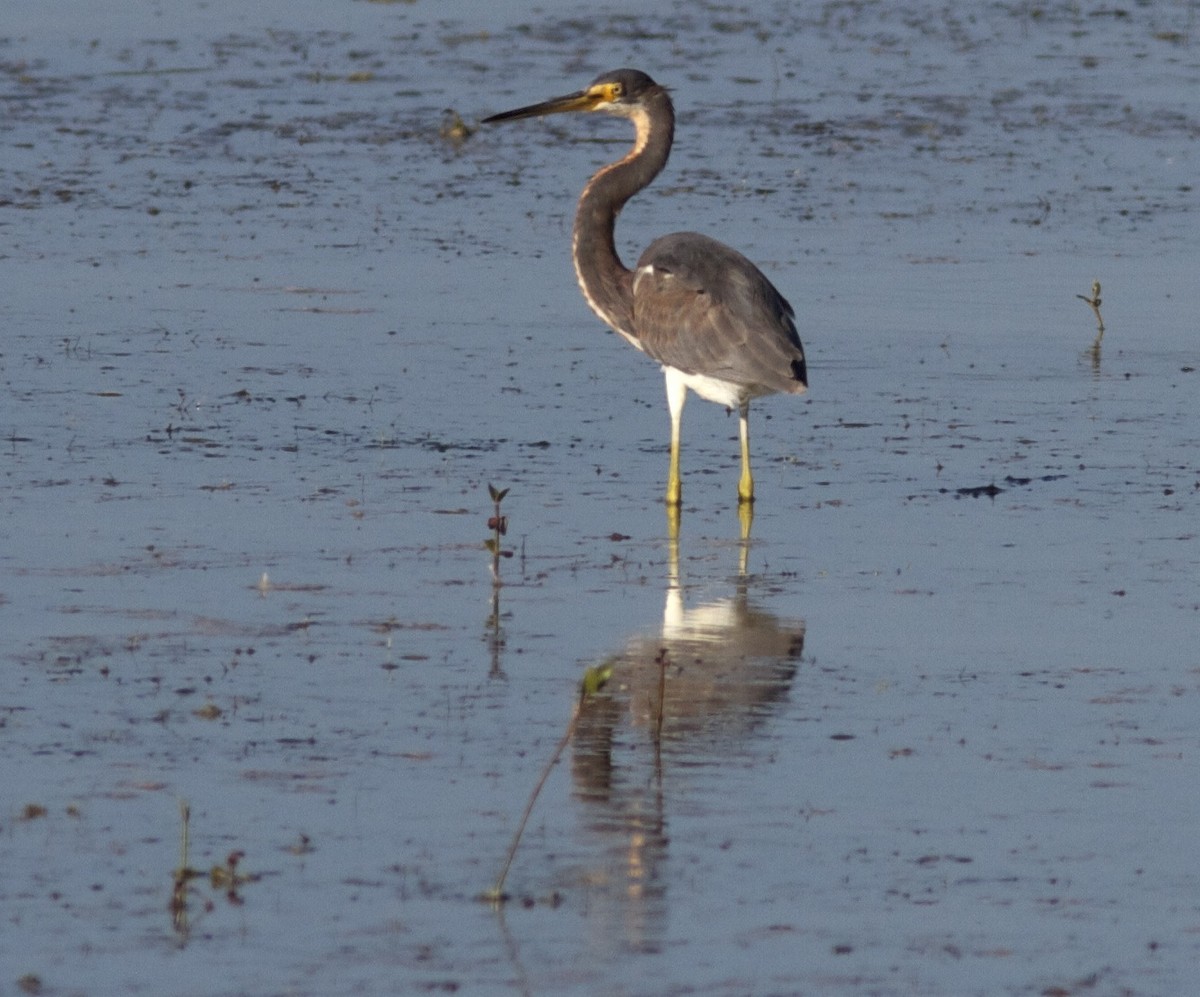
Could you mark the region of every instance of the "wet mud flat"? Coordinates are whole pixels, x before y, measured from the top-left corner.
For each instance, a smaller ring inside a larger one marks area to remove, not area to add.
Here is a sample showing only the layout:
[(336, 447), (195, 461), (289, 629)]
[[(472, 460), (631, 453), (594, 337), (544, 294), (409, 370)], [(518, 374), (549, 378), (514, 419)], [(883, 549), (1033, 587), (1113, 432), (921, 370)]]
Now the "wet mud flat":
[[(5, 759), (0, 817), (0, 993), (590, 992), (1048, 994), (1188, 992), (1200, 944), (1196, 848), (1198, 507), (1196, 144), (1196, 5), (778, 5), (677, 5), (658, 11), (350, 3), (172, 9), (140, 3), (100, 22), (71, 4), (0, 30), (0, 87), (7, 129), (0, 171), (0, 530), (0, 739)], [(590, 171), (628, 147), (620, 122), (558, 121), (476, 131), (486, 114), (566, 90), (628, 63), (671, 85), (679, 112), (677, 150), (662, 178), (623, 212), (617, 240), (629, 260), (656, 234), (691, 228), (717, 235), (755, 259), (798, 308), (813, 391), (754, 406), (757, 506), (748, 543), (736, 515), (737, 419), (693, 399), (684, 420), (684, 511), (677, 545), (662, 510), (667, 424), (660, 373), (598, 327), (579, 298), (567, 256), (572, 202)], [(499, 909), (484, 903), (531, 792), (570, 724), (572, 733), (525, 826)], [(505, 490), (499, 538), (488, 483)]]

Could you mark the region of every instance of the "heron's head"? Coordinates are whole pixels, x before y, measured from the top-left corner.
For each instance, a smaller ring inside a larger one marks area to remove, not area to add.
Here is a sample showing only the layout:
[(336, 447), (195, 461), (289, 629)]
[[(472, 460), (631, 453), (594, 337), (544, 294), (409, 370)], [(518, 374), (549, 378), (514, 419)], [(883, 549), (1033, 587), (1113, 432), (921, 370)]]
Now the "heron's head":
[(482, 123), (489, 123), (568, 112), (599, 111), (632, 118), (650, 97), (666, 94), (666, 90), (644, 73), (633, 69), (621, 69), (600, 75), (585, 89), (536, 104), (497, 114), (484, 119)]

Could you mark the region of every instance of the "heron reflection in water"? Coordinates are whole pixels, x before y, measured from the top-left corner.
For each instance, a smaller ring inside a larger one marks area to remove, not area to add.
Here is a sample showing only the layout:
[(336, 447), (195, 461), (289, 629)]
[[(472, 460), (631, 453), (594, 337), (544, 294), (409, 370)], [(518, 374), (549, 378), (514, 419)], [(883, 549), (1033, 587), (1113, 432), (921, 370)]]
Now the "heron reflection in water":
[(668, 823), (673, 803), (671, 772), (692, 771), (700, 764), (718, 765), (751, 751), (756, 735), (788, 695), (804, 648), (806, 630), (804, 621), (780, 618), (754, 605), (746, 563), (748, 544), (742, 543), (733, 596), (687, 608), (679, 567), (678, 542), (671, 541), (662, 628), (629, 639), (622, 650), (602, 663), (608, 677), (601, 689), (581, 699), (573, 735), (572, 778), (588, 828), (604, 843), (582, 873), (589, 887), (587, 908), (597, 927), (590, 934), (642, 950), (658, 950), (666, 923), (669, 847)]
[(633, 270), (626, 268), (616, 252), (614, 234), (617, 215), (632, 196), (649, 185), (666, 165), (674, 136), (674, 110), (668, 91), (639, 70), (623, 69), (601, 75), (582, 91), (485, 118), (485, 123), (567, 112), (600, 111), (629, 119), (635, 127), (635, 145), (623, 158), (600, 169), (585, 186), (577, 206), (571, 250), (579, 285), (590, 308), (623, 338), (663, 366), (670, 419), (670, 453), (666, 500), (669, 510), (677, 510), (682, 500), (679, 453), (681, 416), (688, 390), (739, 413), (741, 464), (738, 493), (745, 535), (755, 491), (750, 462), (749, 404), (752, 399), (774, 393), (802, 394), (808, 386), (805, 357), (790, 305), (752, 261), (718, 241), (690, 231), (665, 235), (650, 244)]

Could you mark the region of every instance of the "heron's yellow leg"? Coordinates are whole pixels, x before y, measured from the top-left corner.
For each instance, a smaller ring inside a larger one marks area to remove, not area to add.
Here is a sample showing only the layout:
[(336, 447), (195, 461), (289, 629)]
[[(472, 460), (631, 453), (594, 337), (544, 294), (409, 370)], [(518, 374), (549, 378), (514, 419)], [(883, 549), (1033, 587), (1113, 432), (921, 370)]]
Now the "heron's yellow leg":
[(670, 368), (665, 368), (667, 398), (671, 422), (669, 467), (667, 487), (665, 499), (668, 505), (677, 506), (681, 504), (682, 498), (680, 467), (680, 452), (681, 420), (687, 388), (680, 373)]
[(739, 420), (741, 455), (741, 472), (738, 488), (739, 505), (745, 505), (754, 502), (754, 488), (750, 462), (749, 423), (748, 417), (749, 403), (745, 402), (741, 406), (739, 412)]
[(667, 504), (678, 507), (682, 501), (681, 495), (682, 491), (681, 485), (678, 425), (677, 423), (672, 426), (672, 434), (670, 450), (668, 480), (665, 499)]
[(742, 450), (742, 474), (739, 483), (739, 494), (738, 515), (741, 528), (739, 558), (739, 577), (744, 578), (746, 574), (754, 507), (753, 496), (753, 484), (749, 462), (748, 423), (748, 404), (744, 404), (740, 411), (740, 431)]

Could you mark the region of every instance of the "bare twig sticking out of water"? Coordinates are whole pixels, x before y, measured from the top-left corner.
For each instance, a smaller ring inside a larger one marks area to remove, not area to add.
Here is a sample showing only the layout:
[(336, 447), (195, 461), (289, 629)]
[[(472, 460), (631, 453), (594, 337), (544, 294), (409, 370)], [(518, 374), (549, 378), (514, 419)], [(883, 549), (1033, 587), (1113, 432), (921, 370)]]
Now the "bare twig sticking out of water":
[(564, 733), (538, 778), (519, 822), (505, 860), (494, 885), (481, 895), (480, 899), (498, 907), (504, 904), (509, 897), (504, 892), (504, 883), (519, 846), (526, 825), (542, 789), (550, 773), (574, 735), (581, 709), (587, 700), (598, 693), (611, 677), (612, 665), (605, 663), (586, 670), (580, 684), (580, 690)]
[(488, 521), (488, 526), (493, 532), (492, 537), (485, 541), (485, 546), (492, 554), (492, 576), (494, 585), (500, 585), (500, 558), (505, 557), (511, 557), (513, 552), (502, 550), (501, 538), (507, 534), (507, 517), (501, 513), (501, 504), (510, 489), (497, 489), (489, 482), (488, 491), (494, 505), (493, 515)]
[(189, 847), (190, 805), (184, 800), (180, 800), (181, 831), (180, 844), (180, 862), (173, 874), (173, 888), (170, 906), (173, 927), (182, 938), (186, 938), (189, 932), (187, 897), (189, 881), (199, 874), (188, 865)]
[(488, 521), (488, 526), (492, 531), (492, 536), (485, 541), (485, 548), (492, 553), (491, 567), (492, 579), (492, 605), (488, 623), (489, 630), (488, 639), (492, 659), (491, 674), (495, 676), (501, 676), (500, 659), (500, 652), (504, 645), (504, 636), (501, 628), (500, 597), (500, 588), (502, 584), (500, 576), (500, 563), (502, 557), (512, 557), (512, 552), (502, 548), (502, 538), (507, 532), (508, 519), (501, 511), (501, 504), (509, 489), (497, 489), (489, 483), (488, 488), (493, 504), (493, 515)]
[(1105, 331), (1105, 327), (1100, 313), (1101, 297), (1101, 285), (1099, 280), (1093, 280), (1090, 297), (1083, 295), (1075, 295), (1081, 300), (1085, 301), (1092, 309), (1097, 321), (1098, 333), (1090, 349), (1093, 366), (1098, 369), (1100, 361), (1101, 342)]
[[(659, 667), (658, 698), (655, 709), (653, 741), (657, 755), (661, 750), (661, 739), (664, 716), (666, 677), (667, 670), (670, 666), (669, 650), (664, 646), (659, 652), (656, 661)], [(751, 503), (742, 503), (746, 506)]]
[(1090, 297), (1080, 294), (1075, 296), (1088, 304), (1092, 309), (1097, 321), (1098, 329), (1097, 343), (1103, 335), (1105, 328), (1100, 311), (1101, 299), (1100, 295), (1101, 291), (1101, 285), (1098, 280), (1094, 280), (1092, 285)]

